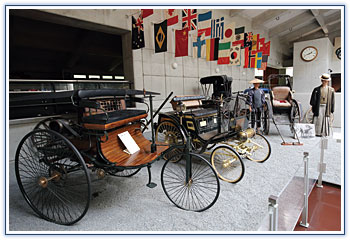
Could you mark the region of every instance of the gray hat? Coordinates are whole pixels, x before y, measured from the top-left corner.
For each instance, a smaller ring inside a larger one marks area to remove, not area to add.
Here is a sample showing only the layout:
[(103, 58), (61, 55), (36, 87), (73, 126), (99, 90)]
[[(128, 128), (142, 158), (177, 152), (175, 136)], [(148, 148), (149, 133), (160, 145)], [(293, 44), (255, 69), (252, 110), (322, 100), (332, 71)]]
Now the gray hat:
[(330, 81), (331, 79), (330, 75), (326, 73), (325, 73), (321, 75), (320, 78), (321, 80)]

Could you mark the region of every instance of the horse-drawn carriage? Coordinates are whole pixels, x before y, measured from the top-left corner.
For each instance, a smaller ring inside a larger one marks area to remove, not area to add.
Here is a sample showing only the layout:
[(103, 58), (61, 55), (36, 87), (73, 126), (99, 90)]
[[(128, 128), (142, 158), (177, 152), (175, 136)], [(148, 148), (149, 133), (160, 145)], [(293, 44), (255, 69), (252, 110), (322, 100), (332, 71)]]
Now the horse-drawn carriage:
[[(151, 142), (142, 135), (142, 120), (147, 117), (148, 111), (128, 108), (126, 102), (145, 102), (148, 97), (150, 109), (152, 109), (152, 97), (158, 93), (134, 90), (116, 89), (102, 89), (100, 90), (80, 90), (43, 94), (37, 94), (33, 96), (21, 97), (11, 101), (29, 101), (41, 99), (69, 99), (76, 112), (76, 115), (67, 115), (57, 118), (49, 118), (38, 123), (34, 130), (23, 137), (17, 149), (15, 159), (15, 168), (18, 185), (25, 199), (32, 209), (42, 218), (59, 224), (70, 225), (82, 219), (88, 210), (92, 194), (90, 174), (95, 171), (100, 179), (106, 175), (125, 177), (132, 176), (139, 172), (141, 168), (147, 167), (149, 175), (148, 187), (152, 188), (157, 185), (151, 181), (151, 164), (165, 155), (173, 149), (181, 148), (181, 156), (177, 156), (177, 164), (170, 159), (164, 163), (161, 173), (161, 183), (166, 196), (178, 207), (186, 210), (201, 211), (208, 209), (216, 202), (220, 189), (219, 180), (212, 166), (202, 157), (189, 151), (185, 146), (175, 146), (161, 145), (155, 141), (153, 123), (151, 124), (152, 138)], [(153, 121), (153, 110), (150, 114), (151, 122)], [(197, 184), (205, 181), (207, 184)], [(128, 146), (131, 142), (134, 146)]]
[[(172, 99), (171, 103), (174, 111), (159, 114), (156, 130), (156, 140), (167, 145), (173, 145), (184, 144), (189, 138), (191, 147), (200, 154), (205, 153), (210, 154), (210, 161), (220, 178), (228, 182), (236, 183), (241, 180), (244, 174), (244, 164), (241, 157), (246, 157), (251, 160), (259, 162), (264, 162), (269, 158), (271, 151), (270, 145), (266, 138), (249, 127), (249, 108), (247, 105), (247, 96), (240, 92), (231, 93), (231, 85), (232, 79), (225, 75), (221, 76), (211, 76), (200, 79), (204, 92), (206, 96), (177, 96)], [(181, 149), (174, 149), (174, 151), (169, 151), (165, 157), (171, 158), (176, 162), (178, 154), (181, 154)], [(209, 97), (211, 86), (214, 92)]]

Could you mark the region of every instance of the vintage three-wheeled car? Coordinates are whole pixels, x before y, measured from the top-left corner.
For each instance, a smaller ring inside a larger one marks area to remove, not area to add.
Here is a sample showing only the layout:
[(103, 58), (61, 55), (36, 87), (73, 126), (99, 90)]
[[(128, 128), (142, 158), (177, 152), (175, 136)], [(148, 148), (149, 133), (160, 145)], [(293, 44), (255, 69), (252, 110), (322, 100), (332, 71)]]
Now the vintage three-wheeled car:
[[(134, 90), (116, 89), (100, 89), (98, 90), (80, 90), (40, 94), (12, 99), (12, 103), (20, 101), (35, 101), (48, 99), (60, 102), (63, 98), (70, 102), (77, 114), (53, 118), (49, 118), (39, 122), (35, 129), (23, 137), (18, 146), (15, 158), (15, 169), (18, 185), (25, 199), (32, 209), (42, 218), (59, 224), (70, 225), (82, 219), (88, 209), (92, 195), (90, 175), (94, 171), (100, 179), (106, 175), (129, 177), (139, 172), (141, 168), (148, 167), (149, 179), (147, 186), (152, 188), (157, 185), (151, 181), (151, 164), (172, 149), (167, 145), (160, 145), (155, 141), (153, 125), (151, 129), (152, 140), (150, 141), (143, 136), (141, 127), (142, 121), (148, 114), (145, 110), (131, 109), (126, 109), (126, 102), (131, 101), (145, 102), (144, 98), (149, 99), (149, 106), (152, 110), (152, 98), (158, 93)], [(164, 192), (171, 202), (180, 208), (193, 211), (202, 211), (211, 207), (217, 200), (220, 189), (219, 180), (213, 167), (202, 157), (189, 151), (189, 147), (183, 146), (172, 146), (181, 149), (181, 155), (177, 156), (176, 165), (171, 158), (164, 163), (161, 172), (161, 181)], [(149, 111), (152, 122), (153, 120), (153, 111)], [(131, 142), (135, 142), (134, 146), (125, 146)], [(126, 137), (127, 143), (123, 141), (122, 136)], [(126, 151), (133, 148), (135, 152)]]

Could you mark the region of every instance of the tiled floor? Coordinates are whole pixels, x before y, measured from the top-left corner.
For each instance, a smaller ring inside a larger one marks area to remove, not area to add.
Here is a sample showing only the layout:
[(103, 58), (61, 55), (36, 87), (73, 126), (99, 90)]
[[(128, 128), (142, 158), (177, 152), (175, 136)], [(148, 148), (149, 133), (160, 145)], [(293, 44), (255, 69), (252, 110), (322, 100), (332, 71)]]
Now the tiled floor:
[(328, 184), (324, 184), (323, 188), (319, 188), (315, 187), (311, 193), (309, 199), (309, 227), (305, 228), (299, 225), (301, 218), (300, 217), (297, 225), (293, 231), (341, 231), (341, 189), (339, 186)]

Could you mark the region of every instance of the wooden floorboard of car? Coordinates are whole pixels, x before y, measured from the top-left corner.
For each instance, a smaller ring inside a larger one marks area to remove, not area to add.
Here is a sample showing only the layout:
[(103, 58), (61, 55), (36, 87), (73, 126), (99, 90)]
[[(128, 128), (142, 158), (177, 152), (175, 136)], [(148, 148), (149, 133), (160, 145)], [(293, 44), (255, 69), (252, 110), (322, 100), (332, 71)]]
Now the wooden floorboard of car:
[[(144, 137), (141, 132), (140, 128), (141, 126), (139, 122), (135, 124), (129, 125), (109, 133), (108, 134), (108, 139), (105, 143), (101, 143), (101, 150), (106, 159), (111, 162), (116, 164), (118, 166), (129, 167), (133, 167), (143, 165), (149, 163), (153, 161), (164, 151), (169, 147), (165, 146), (157, 146), (157, 151), (152, 154), (150, 150), (151, 146), (151, 142)], [(118, 134), (126, 131), (128, 131), (138, 145), (140, 149), (139, 151), (131, 155), (125, 152), (124, 151), (125, 147), (121, 140), (119, 139)], [(106, 140), (103, 137), (102, 140)]]

